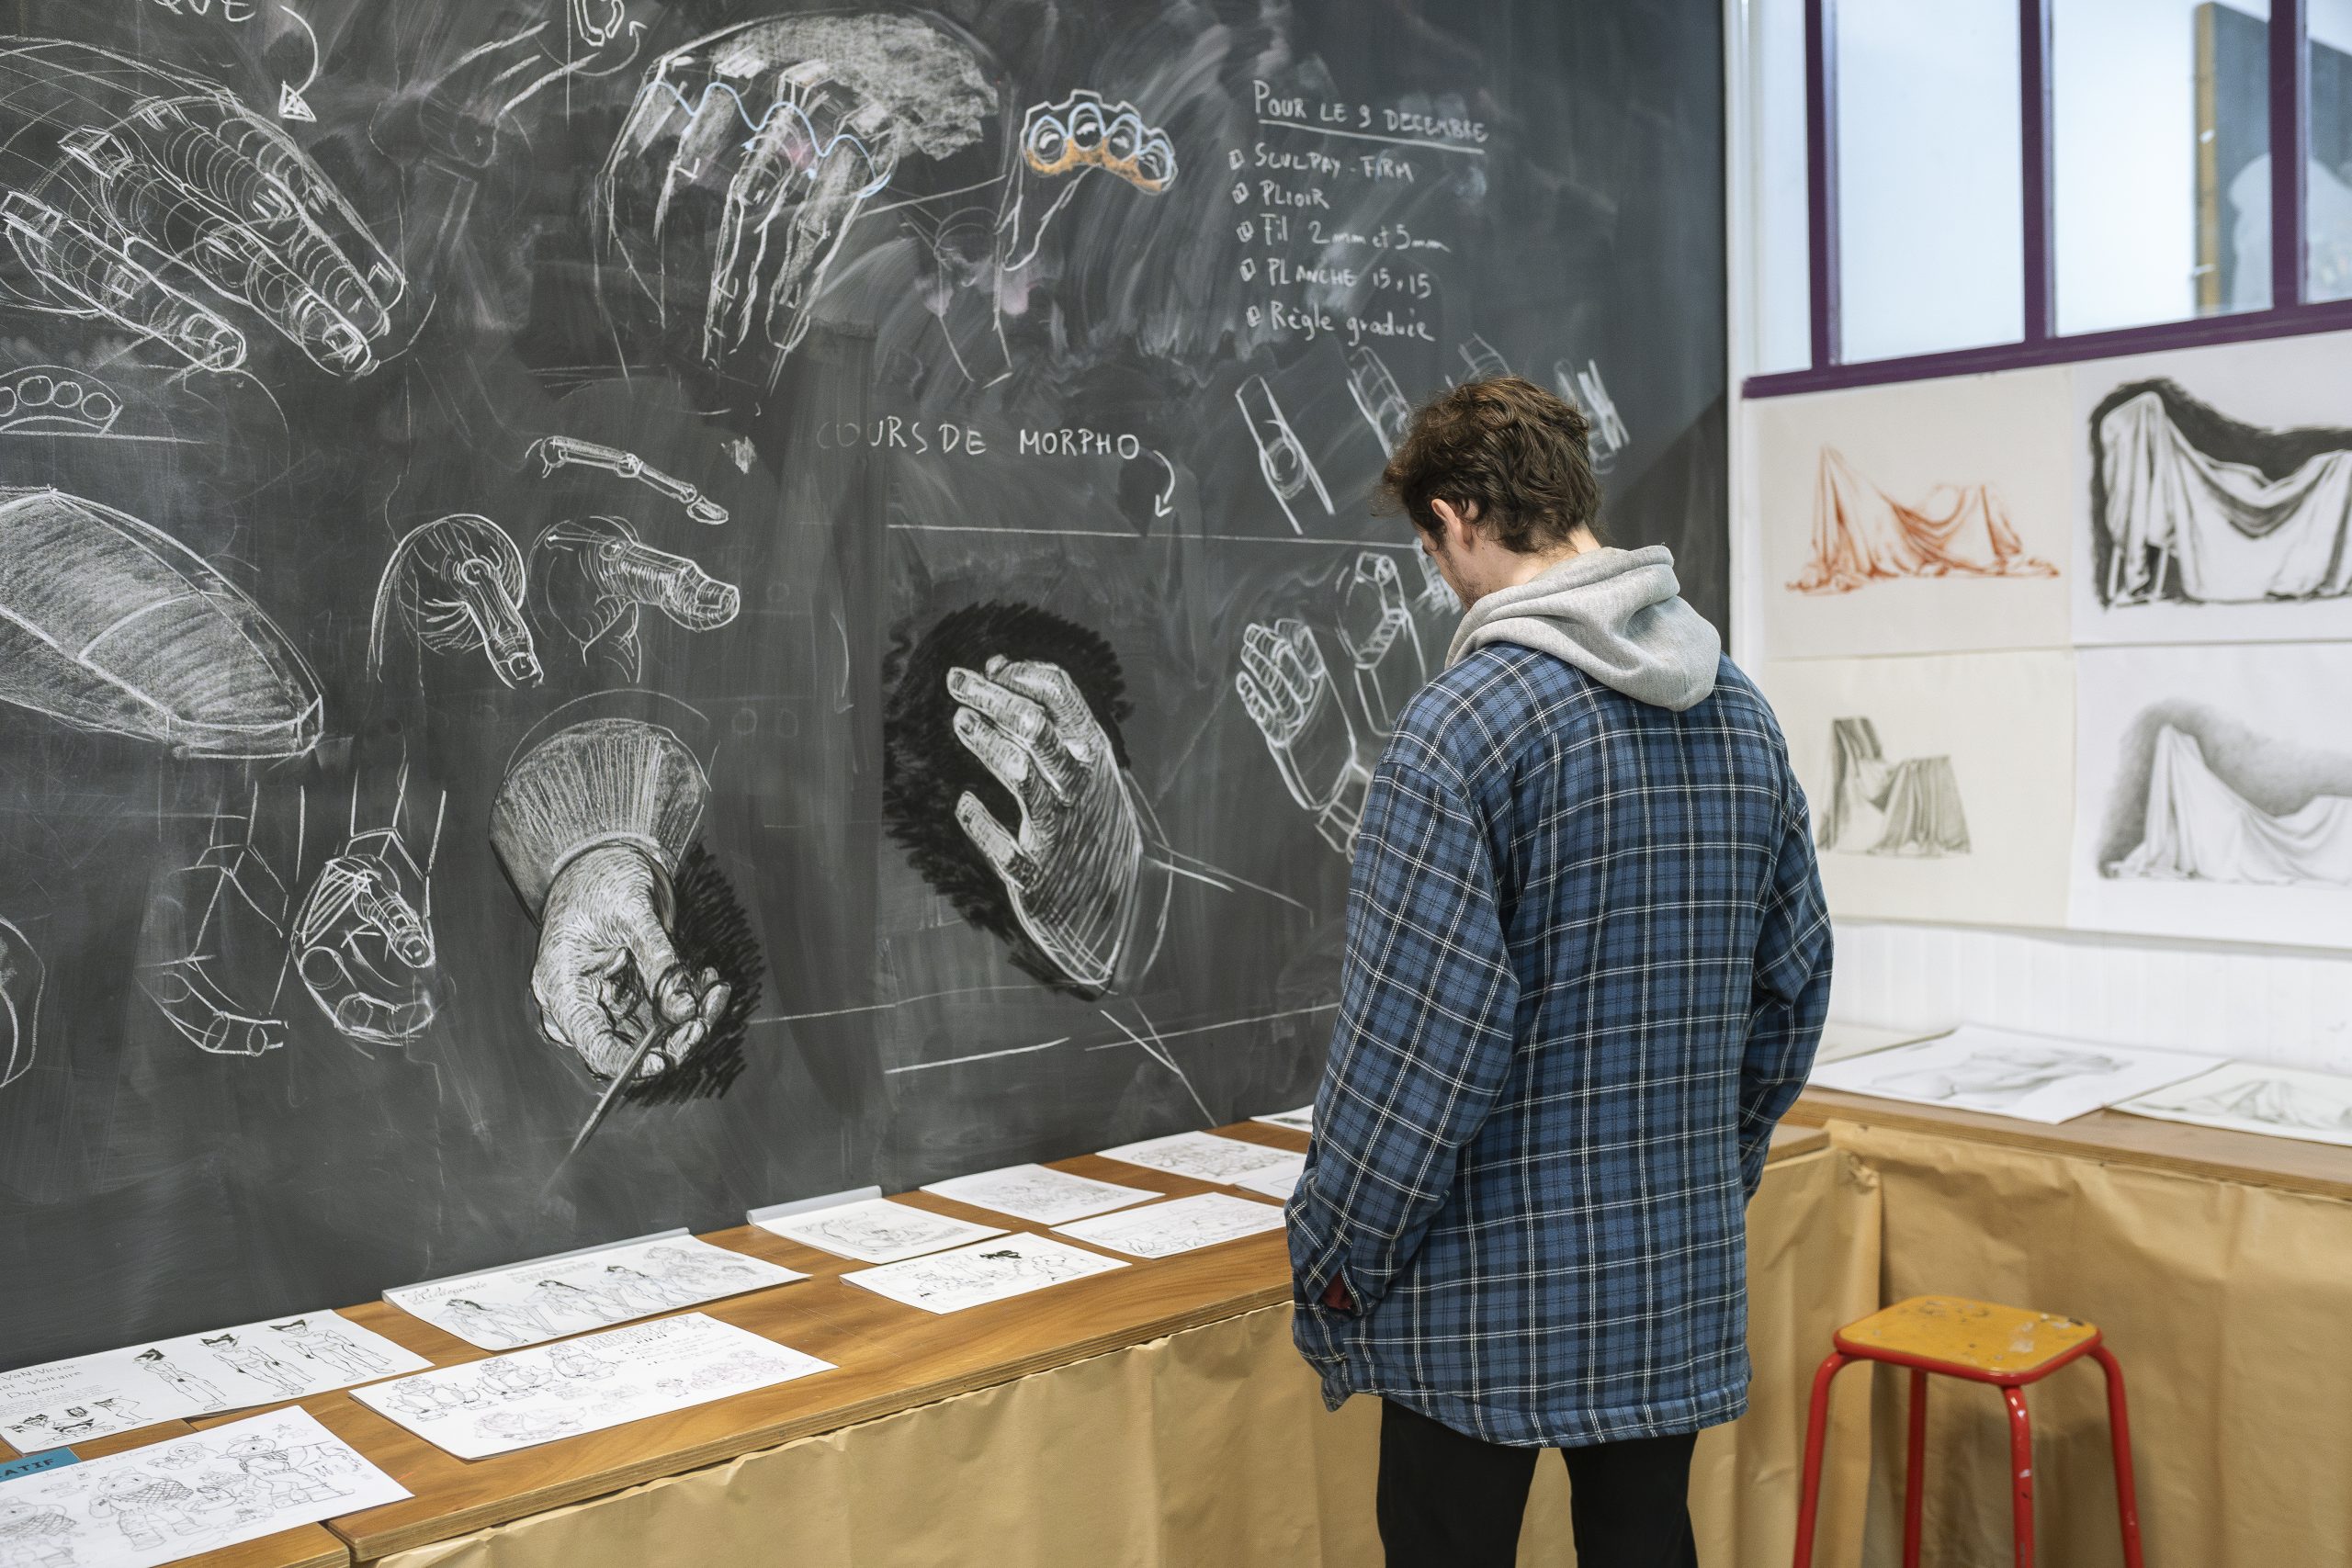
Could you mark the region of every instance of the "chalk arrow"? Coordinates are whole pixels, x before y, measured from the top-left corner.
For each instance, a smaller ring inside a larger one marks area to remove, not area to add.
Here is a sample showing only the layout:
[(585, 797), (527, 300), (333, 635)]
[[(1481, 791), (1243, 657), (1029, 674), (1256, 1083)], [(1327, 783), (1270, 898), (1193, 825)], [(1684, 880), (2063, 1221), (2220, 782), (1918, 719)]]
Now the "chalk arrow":
[(1152, 456), (1168, 469), (1169, 480), (1166, 490), (1154, 498), (1154, 515), (1159, 518), (1172, 515), (1173, 509), (1171, 502), (1177, 481), (1177, 477), (1171, 463), (1156, 449), (1152, 449)]
[(315, 122), (315, 113), (300, 92), (290, 84), (282, 84), (277, 110), (282, 121)]

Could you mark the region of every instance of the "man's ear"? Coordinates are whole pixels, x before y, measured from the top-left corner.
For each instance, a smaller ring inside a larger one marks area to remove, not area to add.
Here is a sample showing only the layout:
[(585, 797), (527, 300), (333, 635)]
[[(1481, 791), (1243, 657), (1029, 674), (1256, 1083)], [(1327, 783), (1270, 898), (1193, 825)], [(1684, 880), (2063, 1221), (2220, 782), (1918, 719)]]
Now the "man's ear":
[(1448, 547), (1458, 550), (1467, 548), (1474, 543), (1472, 525), (1476, 516), (1476, 503), (1461, 506), (1443, 499), (1433, 498), (1429, 503), (1443, 526), (1443, 537)]

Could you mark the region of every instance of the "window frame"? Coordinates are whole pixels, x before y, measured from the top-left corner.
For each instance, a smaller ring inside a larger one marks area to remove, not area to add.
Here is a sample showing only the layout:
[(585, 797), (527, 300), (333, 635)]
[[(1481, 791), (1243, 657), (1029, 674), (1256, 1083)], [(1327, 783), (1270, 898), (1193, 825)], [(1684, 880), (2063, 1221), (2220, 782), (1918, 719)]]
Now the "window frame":
[(2060, 334), (2053, 331), (2055, 263), (2052, 195), (2051, 0), (2018, 0), (2023, 334), (2014, 342), (1856, 363), (1841, 359), (1834, 0), (1804, 0), (1810, 366), (1748, 377), (1742, 383), (1743, 397), (1759, 398), (1974, 373), (2352, 328), (2352, 299), (2315, 302), (2305, 299), (2309, 72), (2308, 0), (2271, 0), (2267, 54), (2271, 163), (2271, 306), (2260, 310), (2084, 333)]

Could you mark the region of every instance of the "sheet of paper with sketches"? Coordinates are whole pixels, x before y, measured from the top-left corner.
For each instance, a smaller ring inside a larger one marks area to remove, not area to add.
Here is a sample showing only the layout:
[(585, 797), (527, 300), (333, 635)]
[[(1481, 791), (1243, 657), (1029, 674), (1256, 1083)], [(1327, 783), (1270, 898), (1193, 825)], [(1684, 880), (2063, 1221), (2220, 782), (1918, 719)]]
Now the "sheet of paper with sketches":
[(1199, 1132), (1189, 1132), (1102, 1150), (1102, 1156), (1213, 1183), (1232, 1184), (1244, 1175), (1301, 1157), (1294, 1152)]
[(1164, 1196), (1158, 1192), (1080, 1177), (1037, 1164), (1025, 1164), (951, 1179), (924, 1186), (923, 1191), (1036, 1224), (1057, 1224)]
[(884, 1199), (872, 1199), (757, 1223), (760, 1228), (832, 1254), (869, 1263), (891, 1263), (1004, 1234), (1001, 1228), (980, 1225)]
[(1233, 1184), (1286, 1203), (1304, 1173), (1306, 1161), (1304, 1156), (1295, 1156), (1287, 1163), (1267, 1167), (1241, 1177)]
[(294, 1407), (0, 1483), (0, 1562), (14, 1568), (151, 1568), (411, 1496), (410, 1492), (327, 1430), (309, 1412)]
[(698, 1312), (514, 1352), (372, 1386), (353, 1395), (401, 1426), (461, 1459), (480, 1459), (715, 1401), (831, 1369), (831, 1364)]
[(1058, 1233), (1139, 1258), (1165, 1258), (1283, 1228), (1284, 1221), (1281, 1207), (1222, 1193), (1204, 1193), (1057, 1226)]
[(1832, 1020), (1825, 1025), (1815, 1057), (1817, 1063), (1827, 1063), (1870, 1053), (1942, 1033), (1942, 1030), (1899, 1029), (1846, 1023)]
[(2115, 1109), (2146, 1117), (2352, 1147), (2352, 1077), (2231, 1061), (2211, 1071), (2121, 1102)]
[(1016, 1297), (1046, 1287), (1127, 1267), (1126, 1263), (1042, 1236), (1016, 1234), (961, 1249), (843, 1274), (842, 1280), (890, 1299), (936, 1314), (945, 1314)]
[(2214, 1056), (2083, 1042), (1965, 1025), (1944, 1036), (1815, 1066), (1810, 1086), (2055, 1124), (2204, 1072), (2222, 1060)]
[(650, 1242), (635, 1242), (452, 1279), (387, 1290), (384, 1299), (483, 1349), (514, 1348), (807, 1278), (778, 1265), (681, 1235)]
[(281, 1402), (430, 1366), (429, 1360), (331, 1312), (321, 1311), (125, 1348), (0, 1373), (0, 1438), (20, 1451), (79, 1443), (160, 1422)]
[(1313, 1126), (1313, 1107), (1311, 1103), (1296, 1110), (1251, 1117), (1253, 1122), (1284, 1128), (1304, 1133), (1311, 1133)]

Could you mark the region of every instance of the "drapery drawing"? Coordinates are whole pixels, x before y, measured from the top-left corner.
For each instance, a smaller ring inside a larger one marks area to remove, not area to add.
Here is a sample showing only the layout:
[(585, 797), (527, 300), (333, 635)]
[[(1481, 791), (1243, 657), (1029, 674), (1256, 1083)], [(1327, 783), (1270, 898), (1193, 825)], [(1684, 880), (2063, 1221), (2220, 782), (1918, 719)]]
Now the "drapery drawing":
[(1822, 446), (1815, 489), (1812, 558), (1790, 589), (1807, 593), (1848, 592), (1877, 581), (1919, 577), (2055, 577), (2057, 567), (2028, 553), (1998, 492), (1990, 484), (1937, 485), (1917, 507), (1899, 502), (1859, 472), (1836, 447)]
[(1970, 842), (1958, 781), (1949, 756), (1916, 758), (1890, 763), (1884, 758), (1874, 723), (1867, 716), (1837, 718), (1832, 727), (1832, 781), (1829, 803), (1818, 831), (1821, 845), (1827, 850), (1876, 854), (1937, 857), (1969, 853)]
[(2222, 604), (2338, 597), (2352, 590), (2352, 552), (2346, 549), (2352, 519), (2352, 431), (2327, 429), (2274, 431), (2240, 422), (2205, 404), (2167, 379), (2120, 386), (2091, 414), (2093, 536), (2101, 602), (2111, 607), (2168, 601)]
[(2108, 875), (2163, 879), (2197, 879), (2268, 886), (2315, 884), (2352, 886), (2352, 797), (2322, 795), (2290, 813), (2273, 815), (2253, 805), (2213, 773), (2195, 738), (2167, 724), (2158, 733), (2148, 778), (2144, 837), (2127, 856), (2107, 867)]

